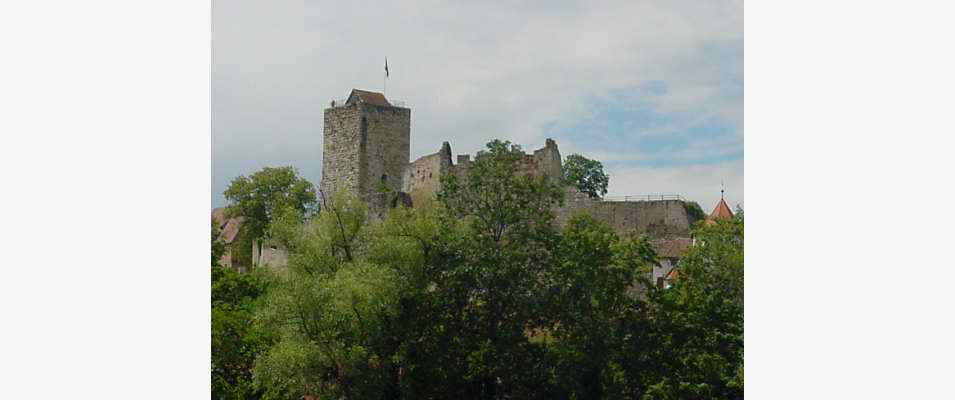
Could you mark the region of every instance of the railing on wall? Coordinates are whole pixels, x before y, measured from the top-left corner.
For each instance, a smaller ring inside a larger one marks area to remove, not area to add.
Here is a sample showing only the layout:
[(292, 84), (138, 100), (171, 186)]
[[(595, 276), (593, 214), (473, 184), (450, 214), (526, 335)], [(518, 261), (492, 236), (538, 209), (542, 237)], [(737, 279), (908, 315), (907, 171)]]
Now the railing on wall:
[(635, 195), (613, 196), (606, 196), (602, 199), (605, 201), (629, 202), (642, 201), (650, 201), (673, 200), (685, 201), (684, 197), (678, 194), (649, 194), (647, 195)]
[[(346, 106), (347, 99), (334, 99), (329, 102), (329, 108), (337, 108)], [(399, 100), (389, 100), (390, 104), (395, 107), (407, 108), (407, 102)]]

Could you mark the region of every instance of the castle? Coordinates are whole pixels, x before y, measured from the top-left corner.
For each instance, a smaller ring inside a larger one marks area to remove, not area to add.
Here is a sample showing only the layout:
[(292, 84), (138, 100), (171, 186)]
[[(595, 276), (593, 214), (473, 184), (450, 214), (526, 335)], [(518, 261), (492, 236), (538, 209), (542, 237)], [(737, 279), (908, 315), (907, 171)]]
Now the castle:
[[(448, 174), (465, 176), (472, 162), (469, 155), (458, 155), (454, 160), (449, 142), (444, 142), (437, 152), (410, 161), (411, 109), (398, 104), (392, 104), (382, 93), (353, 89), (346, 101), (334, 101), (324, 111), (323, 165), (320, 191), (325, 197), (342, 190), (348, 192), (368, 202), (371, 218), (381, 218), (389, 209), (398, 205), (412, 206), (428, 196), (432, 196), (441, 190), (441, 175)], [(564, 205), (554, 210), (558, 224), (565, 223), (574, 213), (585, 212), (607, 223), (621, 236), (647, 234), (661, 261), (653, 270), (651, 280), (662, 286), (670, 278), (675, 264), (692, 242), (690, 231), (695, 221), (688, 211), (685, 201), (680, 196), (665, 196), (630, 198), (614, 201), (590, 198), (572, 186), (567, 186)], [(556, 142), (547, 138), (544, 147), (524, 156), (519, 173), (535, 174), (557, 179), (562, 175), (561, 156)], [(287, 256), (282, 249), (264, 245), (263, 253), (252, 255), (258, 263), (279, 266), (286, 264)], [(717, 204), (721, 216), (726, 212)]]

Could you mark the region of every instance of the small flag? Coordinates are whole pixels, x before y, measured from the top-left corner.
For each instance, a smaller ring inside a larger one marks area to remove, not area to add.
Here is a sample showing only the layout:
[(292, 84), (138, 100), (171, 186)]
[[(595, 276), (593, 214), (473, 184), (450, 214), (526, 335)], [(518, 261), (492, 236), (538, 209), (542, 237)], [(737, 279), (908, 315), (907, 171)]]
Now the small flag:
[(385, 63), (385, 67), (386, 77), (390, 76), (389, 75), (389, 71), (388, 66), (387, 59), (386, 57)]

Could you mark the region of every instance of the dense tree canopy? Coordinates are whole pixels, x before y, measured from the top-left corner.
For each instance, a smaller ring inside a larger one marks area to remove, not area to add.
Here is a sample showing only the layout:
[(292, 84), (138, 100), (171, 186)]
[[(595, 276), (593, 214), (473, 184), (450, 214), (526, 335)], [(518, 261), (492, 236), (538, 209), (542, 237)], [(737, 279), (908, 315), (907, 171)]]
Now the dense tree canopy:
[(267, 282), (261, 274), (243, 274), (216, 264), (223, 251), (222, 243), (216, 240), (217, 232), (213, 224), (212, 258), (211, 317), (211, 354), (212, 399), (257, 399), (263, 390), (256, 388), (251, 378), (252, 366), (256, 356), (270, 343), (270, 335), (268, 331), (256, 329), (250, 324), (256, 299), (266, 290)]
[(660, 350), (652, 367), (637, 372), (645, 377), (652, 398), (742, 398), (743, 382), (743, 221), (741, 212), (735, 219), (701, 225), (694, 233), (698, 245), (693, 246), (679, 263), (679, 277), (670, 289), (654, 293), (649, 302), (653, 324), (649, 324), (650, 346)]
[(591, 198), (599, 198), (606, 194), (609, 181), (609, 177), (603, 170), (603, 164), (599, 161), (590, 159), (578, 154), (572, 154), (567, 156), (562, 165), (564, 180), (567, 184), (574, 185), (580, 192), (588, 194)]
[(651, 285), (646, 274), (657, 258), (646, 237), (620, 237), (607, 225), (584, 214), (574, 216), (562, 227), (555, 224), (551, 209), (562, 200), (559, 184), (539, 177), (515, 174), (521, 150), (507, 142), (493, 141), (476, 161), (465, 179), (444, 176), (442, 193), (430, 203), (392, 210), (383, 221), (369, 221), (365, 204), (342, 193), (329, 200), (321, 214), (306, 223), (295, 210), (276, 214), (268, 231), (290, 250), (289, 268), (273, 275), (247, 318), (248, 326), (231, 326), (236, 333), (246, 329), (269, 334), (250, 348), (255, 354), (254, 368), (247, 368), (254, 381), (253, 395), (269, 398), (452, 398), (623, 398), (629, 399), (742, 398), (742, 218), (699, 227), (697, 243), (678, 267), (680, 277), (669, 290)]
[(230, 202), (226, 213), (231, 217), (240, 216), (245, 218), (244, 227), (253, 239), (259, 239), (267, 235), (269, 226), (275, 216), (287, 209), (293, 210), (303, 215), (310, 213), (316, 205), (316, 192), (313, 184), (298, 175), (297, 171), (291, 167), (284, 167), (278, 168), (266, 167), (248, 176), (239, 176), (232, 181), (224, 193), (225, 198)]

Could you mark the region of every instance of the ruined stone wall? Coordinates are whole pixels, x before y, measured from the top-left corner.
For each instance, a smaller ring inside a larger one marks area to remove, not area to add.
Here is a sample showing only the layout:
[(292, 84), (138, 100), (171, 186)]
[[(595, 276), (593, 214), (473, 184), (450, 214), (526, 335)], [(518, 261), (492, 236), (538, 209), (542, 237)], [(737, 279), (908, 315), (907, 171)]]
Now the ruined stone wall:
[(436, 153), (423, 156), (408, 165), (404, 173), (402, 191), (409, 194), (412, 203), (419, 204), (426, 197), (436, 194), (441, 188), (440, 181), (442, 174), (449, 173), (453, 166), (451, 159), (451, 152), (449, 142), (444, 142), (440, 150)]
[(533, 166), (536, 172), (550, 178), (558, 179), (562, 177), (562, 162), (559, 150), (555, 141), (547, 138), (544, 147), (533, 152)]
[(361, 124), (362, 113), (358, 104), (349, 106), (328, 108), (324, 112), (324, 128), (322, 177), (320, 186), (326, 196), (331, 196), (340, 191), (345, 191), (357, 194), (360, 186), (360, 169), (362, 153), (363, 133)]
[(266, 267), (275, 270), (280, 270), (285, 268), (288, 264), (288, 259), (289, 257), (288, 250), (276, 243), (269, 242), (263, 245), (261, 254), (258, 254), (258, 265)]
[[(452, 160), (452, 152), (448, 142), (444, 142), (438, 152), (423, 156), (408, 165), (403, 174), (403, 184), (401, 191), (409, 194), (414, 203), (426, 196), (434, 195), (442, 189), (440, 179), (443, 174), (451, 174), (456, 176), (460, 179), (465, 179), (471, 166), (470, 155), (458, 155), (456, 165)], [(535, 151), (531, 154), (525, 154), (519, 163), (517, 173), (538, 176), (542, 175), (550, 178), (559, 179), (562, 173), (561, 156), (556, 143), (551, 139), (547, 139), (544, 147)]]

